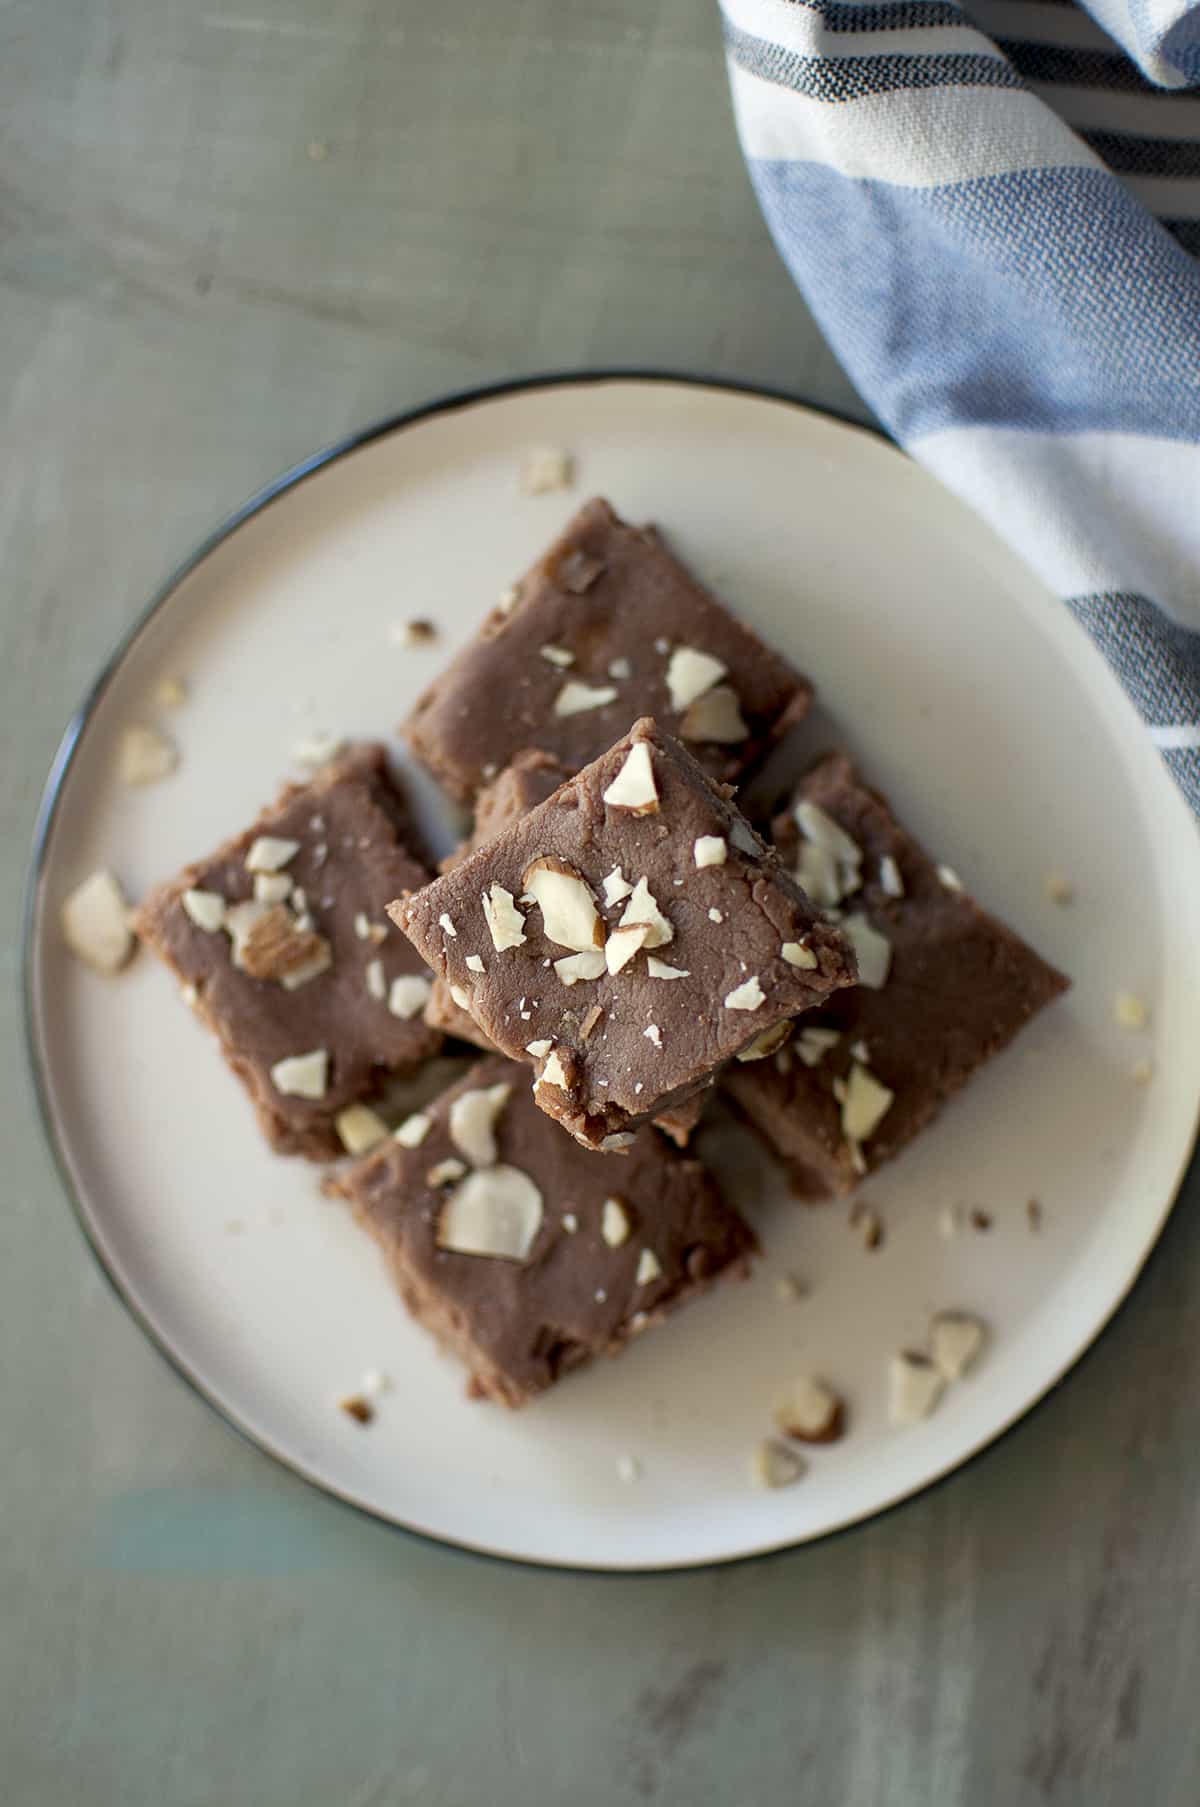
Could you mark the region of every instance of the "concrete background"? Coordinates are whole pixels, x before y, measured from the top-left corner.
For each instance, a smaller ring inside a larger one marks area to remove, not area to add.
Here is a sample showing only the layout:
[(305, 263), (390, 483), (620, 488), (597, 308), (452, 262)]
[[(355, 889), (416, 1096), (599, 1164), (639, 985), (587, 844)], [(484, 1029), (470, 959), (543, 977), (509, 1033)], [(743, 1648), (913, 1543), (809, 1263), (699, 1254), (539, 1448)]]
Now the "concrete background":
[(176, 558), (259, 482), (347, 429), (449, 389), (556, 366), (657, 365), (764, 380), (866, 418), (773, 254), (740, 163), (726, 101), (715, 12), (705, 0), (437, 0), (0, 0), (0, 796), (5, 962), (0, 1324), (0, 1797), (18, 1807), (357, 1807), (663, 1803), (755, 1807), (793, 1800), (850, 1807), (1005, 1807), (1031, 1802), (1195, 1807), (1200, 1771), (1197, 1563), (1200, 1558), (1196, 1175), (1135, 1297), (1097, 1348), (1044, 1407), (966, 1471), (885, 1519), (812, 1549), (708, 1574), (636, 1580), (554, 1576), (472, 1559), (387, 1531), (316, 1495), (243, 1445), (174, 1379), (107, 1292), (82, 1244), (41, 1146), (20, 1050), (18, 906), (36, 797), (63, 724), (112, 642)]

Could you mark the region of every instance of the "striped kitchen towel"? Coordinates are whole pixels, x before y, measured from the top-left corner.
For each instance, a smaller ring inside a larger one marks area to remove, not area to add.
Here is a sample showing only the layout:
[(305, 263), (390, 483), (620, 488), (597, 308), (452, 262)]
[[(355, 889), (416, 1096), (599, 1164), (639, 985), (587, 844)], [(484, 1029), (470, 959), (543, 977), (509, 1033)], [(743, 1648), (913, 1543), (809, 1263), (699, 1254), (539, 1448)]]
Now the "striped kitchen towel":
[(1200, 160), (1200, 97), (1177, 90), (1200, 75), (1200, 8), (1180, 0), (1090, 0), (1096, 18), (1056, 0), (847, 0), (722, 0), (735, 115), (756, 192), (779, 249), (848, 373), (895, 437), (1008, 540), (1064, 600), (1109, 658), (1190, 803), (1200, 813)]

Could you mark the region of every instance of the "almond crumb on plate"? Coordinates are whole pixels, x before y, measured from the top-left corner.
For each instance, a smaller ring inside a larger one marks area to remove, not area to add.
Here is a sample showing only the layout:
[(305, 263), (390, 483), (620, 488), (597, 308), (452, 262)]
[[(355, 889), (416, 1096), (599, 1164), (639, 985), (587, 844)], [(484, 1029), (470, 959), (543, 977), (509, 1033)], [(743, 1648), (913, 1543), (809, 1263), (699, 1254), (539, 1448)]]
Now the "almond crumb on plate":
[(883, 1244), (884, 1228), (882, 1220), (878, 1212), (864, 1201), (856, 1198), (851, 1205), (848, 1217), (848, 1226), (861, 1232), (861, 1238), (864, 1247), (871, 1252)]
[(395, 637), (407, 647), (413, 648), (431, 645), (439, 637), (436, 625), (427, 618), (417, 618), (407, 622), (394, 632)]
[(538, 447), (530, 450), (522, 462), (519, 478), (519, 488), (524, 495), (536, 495), (569, 489), (574, 480), (574, 462), (572, 456), (562, 448)]
[(1131, 992), (1123, 991), (1117, 993), (1114, 1000), (1113, 1013), (1115, 1022), (1123, 1028), (1136, 1031), (1146, 1029), (1150, 1019), (1149, 1007), (1141, 997)]
[(118, 774), (121, 782), (130, 786), (139, 786), (158, 782), (172, 774), (179, 764), (178, 751), (169, 739), (155, 729), (135, 724), (125, 729), (120, 740), (118, 756)]
[(361, 1426), (369, 1425), (375, 1417), (375, 1408), (368, 1399), (359, 1395), (355, 1395), (342, 1399), (339, 1403), (340, 1409), (349, 1417)]
[(933, 1316), (930, 1329), (930, 1351), (934, 1365), (946, 1380), (953, 1381), (961, 1379), (978, 1358), (986, 1339), (986, 1328), (978, 1318), (960, 1311), (945, 1311)]
[(889, 1418), (894, 1425), (912, 1425), (929, 1416), (937, 1405), (945, 1388), (945, 1378), (927, 1355), (916, 1351), (902, 1351), (892, 1357), (889, 1368)]
[(119, 883), (110, 871), (96, 871), (74, 889), (62, 903), (60, 918), (64, 939), (73, 953), (98, 973), (110, 976), (122, 969), (132, 956), (136, 943), (128, 922), (129, 906)]
[(183, 706), (187, 699), (187, 686), (182, 678), (173, 674), (166, 674), (160, 678), (155, 691), (155, 700), (160, 708), (169, 709), (176, 709)]
[(840, 1395), (824, 1381), (814, 1376), (804, 1375), (794, 1381), (776, 1407), (775, 1422), (781, 1433), (792, 1440), (815, 1444), (831, 1443), (843, 1436), (845, 1425), (845, 1405)]
[(750, 1470), (752, 1485), (763, 1490), (774, 1490), (794, 1484), (805, 1474), (805, 1463), (797, 1452), (774, 1440), (766, 1439), (757, 1446), (751, 1457)]

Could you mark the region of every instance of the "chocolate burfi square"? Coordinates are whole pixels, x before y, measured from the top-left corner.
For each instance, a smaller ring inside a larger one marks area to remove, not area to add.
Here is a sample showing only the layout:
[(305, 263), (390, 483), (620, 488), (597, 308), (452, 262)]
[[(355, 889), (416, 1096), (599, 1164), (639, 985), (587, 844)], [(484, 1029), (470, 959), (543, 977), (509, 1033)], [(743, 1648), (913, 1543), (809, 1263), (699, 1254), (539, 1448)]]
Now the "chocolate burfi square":
[[(451, 871), (480, 847), (485, 845), (510, 822), (518, 819), (545, 800), (571, 775), (553, 758), (536, 750), (524, 750), (478, 796), (473, 834), (441, 862), (440, 871)], [(425, 1021), (447, 1034), (466, 1041), (486, 1052), (493, 1051), (493, 1043), (465, 1009), (455, 1000), (446, 979), (436, 977), (425, 1013)], [(679, 1147), (685, 1147), (700, 1121), (709, 1095), (705, 1092), (654, 1119), (656, 1126)]]
[(589, 1147), (613, 1148), (639, 1122), (672, 1109), (708, 1085), (723, 1064), (750, 1044), (768, 1046), (785, 1021), (855, 980), (854, 954), (836, 926), (823, 919), (779, 861), (684, 747), (643, 719), (617, 745), (451, 872), (389, 907), (393, 918), (501, 1053), (537, 1063), (537, 1102)]
[[(441, 871), (448, 874), (507, 827), (552, 795), (571, 775), (552, 756), (527, 747), (475, 798), (475, 824), (471, 835), (441, 862)], [(490, 1054), (494, 1045), (466, 1009), (456, 1003), (446, 979), (436, 978), (424, 1015), (427, 1023)], [(686, 1147), (705, 1110), (707, 1091), (656, 1118), (653, 1123), (679, 1147)]]
[(649, 1129), (636, 1132), (624, 1160), (585, 1153), (557, 1130), (533, 1102), (527, 1069), (496, 1056), (484, 1060), (371, 1154), (327, 1179), (326, 1190), (349, 1200), (358, 1219), (377, 1239), (410, 1313), (468, 1365), (471, 1392), (515, 1408), (595, 1356), (617, 1354), (639, 1333), (668, 1316), (723, 1275), (746, 1274), (756, 1238), (699, 1164), (676, 1153)]
[(856, 946), (861, 983), (836, 995), (797, 1026), (793, 1041), (763, 1061), (732, 1065), (722, 1078), (724, 1091), (790, 1170), (798, 1196), (819, 1197), (848, 1192), (867, 1174), (899, 1152), (991, 1056), (1002, 1050), (1028, 1020), (1067, 989), (1068, 980), (966, 894), (953, 871), (935, 862), (899, 824), (883, 796), (867, 787), (844, 753), (818, 761), (801, 782), (792, 806), (773, 823), (778, 853), (817, 902), (843, 913), (841, 925)]
[(684, 741), (712, 776), (733, 780), (749, 769), (808, 707), (812, 686), (689, 575), (653, 531), (623, 523), (605, 500), (593, 499), (578, 512), (561, 536), (484, 622), (477, 636), (423, 694), (404, 729), (414, 750), (456, 798), (467, 801), (523, 748), (539, 747), (573, 772), (594, 761), (637, 718), (652, 714)]
[(404, 844), (408, 826), (403, 801), (388, 775), (383, 746), (365, 744), (305, 784), (288, 786), (251, 828), (149, 895), (135, 917), (136, 932), (171, 966), (256, 1106), (264, 1132), (276, 1150), (325, 1160), (343, 1152), (336, 1121), (344, 1109), (376, 1094), (390, 1075), (406, 1073), (437, 1051), (442, 1035), (422, 1019), (431, 977), (409, 942), (388, 923), (385, 906), (398, 890), (426, 884), (429, 874)]

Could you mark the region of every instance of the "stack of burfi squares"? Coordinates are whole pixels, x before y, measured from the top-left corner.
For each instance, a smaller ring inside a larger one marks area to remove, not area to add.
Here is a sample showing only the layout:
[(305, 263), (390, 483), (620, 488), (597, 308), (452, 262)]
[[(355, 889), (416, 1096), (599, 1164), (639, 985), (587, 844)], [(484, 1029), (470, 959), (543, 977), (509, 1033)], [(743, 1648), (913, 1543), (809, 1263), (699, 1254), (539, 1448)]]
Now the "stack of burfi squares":
[[(249, 828), (151, 894), (135, 927), (171, 967), (249, 1094), (273, 1148), (337, 1164), (324, 1183), (375, 1237), (410, 1313), (467, 1364), (473, 1394), (519, 1406), (597, 1354), (614, 1354), (719, 1278), (747, 1273), (756, 1237), (688, 1145), (708, 1102), (718, 1090), (766, 1143), (802, 1197), (844, 1194), (927, 1125), (948, 1097), (1067, 984), (917, 845), (840, 751), (816, 760), (774, 820), (755, 826), (739, 808), (737, 790), (806, 716), (814, 687), (691, 576), (654, 529), (626, 525), (602, 499), (589, 502), (421, 697), (404, 729), (411, 751), (475, 818), (470, 837), (432, 873), (382, 745), (361, 743), (279, 797)], [(432, 1103), (394, 1123), (388, 1089), (464, 1041), (474, 1060)]]

